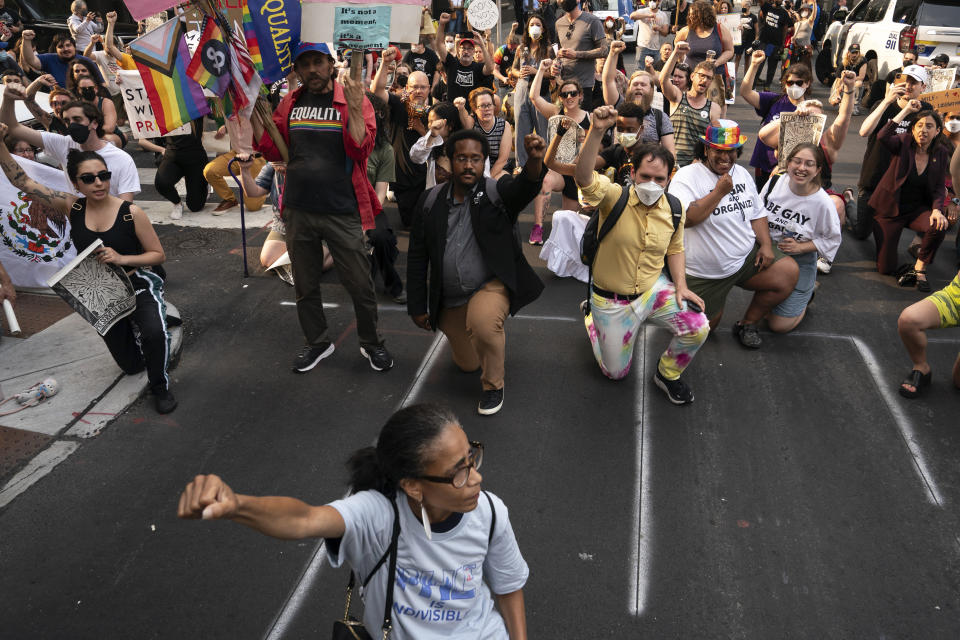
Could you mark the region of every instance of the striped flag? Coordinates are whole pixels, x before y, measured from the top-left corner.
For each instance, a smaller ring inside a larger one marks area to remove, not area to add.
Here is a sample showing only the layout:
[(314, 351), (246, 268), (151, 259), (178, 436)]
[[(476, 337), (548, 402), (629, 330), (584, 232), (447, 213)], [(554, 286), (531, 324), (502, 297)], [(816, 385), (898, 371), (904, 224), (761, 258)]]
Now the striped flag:
[(196, 118), (208, 114), (210, 110), (200, 85), (188, 75), (187, 68), (190, 58), (189, 51), (183, 36), (183, 25), (175, 17), (130, 43), (130, 50), (141, 76), (161, 134), (166, 133)]
[(245, 2), (243, 8), (243, 34), (252, 65), (260, 75), (263, 71), (263, 62), (257, 37), (248, 3)]
[(231, 80), (230, 65), (230, 53), (221, 30), (214, 20), (207, 16), (204, 20), (199, 41), (194, 55), (187, 69), (188, 75), (220, 98), (226, 92)]
[(227, 118), (236, 115), (245, 118), (249, 118), (253, 110), (254, 105), (263, 83), (256, 71), (251, 57), (248, 51), (240, 25), (235, 22), (230, 34), (231, 70), (233, 80), (227, 93), (224, 97), (224, 111)]

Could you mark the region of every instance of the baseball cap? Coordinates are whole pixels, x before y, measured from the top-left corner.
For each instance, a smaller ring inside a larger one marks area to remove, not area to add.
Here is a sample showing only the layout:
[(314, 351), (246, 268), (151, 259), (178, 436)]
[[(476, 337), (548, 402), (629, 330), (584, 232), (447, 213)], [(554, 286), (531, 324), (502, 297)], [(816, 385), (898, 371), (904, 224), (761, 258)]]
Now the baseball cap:
[(457, 45), (468, 42), (474, 46), (476, 46), (476, 41), (475, 41), (473, 32), (465, 32), (456, 34), (455, 38), (455, 42)]
[(318, 43), (300, 42), (296, 48), (293, 57), (295, 62), (301, 55), (312, 51), (324, 54), (335, 60), (335, 56), (327, 43)]
[(942, 64), (944, 65), (949, 64), (949, 57), (946, 53), (941, 53), (931, 59), (932, 64)]
[(908, 76), (925, 85), (928, 83), (928, 74), (925, 68), (919, 65), (909, 65), (902, 70), (901, 74)]

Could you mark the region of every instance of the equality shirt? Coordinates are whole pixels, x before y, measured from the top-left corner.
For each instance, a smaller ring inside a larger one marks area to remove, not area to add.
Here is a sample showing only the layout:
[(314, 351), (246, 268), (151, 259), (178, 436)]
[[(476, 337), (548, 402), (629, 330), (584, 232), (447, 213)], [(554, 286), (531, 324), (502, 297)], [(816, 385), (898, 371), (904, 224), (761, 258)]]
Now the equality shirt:
[(334, 91), (318, 94), (303, 90), (289, 116), (290, 159), (288, 164), (284, 196), (285, 204), (298, 208), (319, 213), (347, 214), (357, 212), (358, 205), (350, 177), (353, 165), (346, 155), (343, 139), (344, 131), (340, 112), (333, 105)]
[[(754, 179), (746, 169), (735, 163), (731, 172), (733, 188), (703, 222), (685, 229), (684, 242), (686, 258), (686, 273), (696, 277), (710, 279), (723, 279), (736, 273), (743, 265), (744, 260), (754, 247), (756, 239), (751, 220), (767, 217), (757, 192)], [(668, 191), (677, 197), (686, 211), (692, 201), (701, 199), (713, 190), (720, 177), (702, 163), (694, 163), (679, 169), (670, 184)]]

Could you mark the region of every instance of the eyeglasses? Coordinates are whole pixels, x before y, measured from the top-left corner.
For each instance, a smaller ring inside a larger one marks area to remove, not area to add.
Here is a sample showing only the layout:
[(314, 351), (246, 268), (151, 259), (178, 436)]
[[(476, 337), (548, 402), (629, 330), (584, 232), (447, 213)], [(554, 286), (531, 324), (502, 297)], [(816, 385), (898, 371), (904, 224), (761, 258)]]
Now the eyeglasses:
[(453, 476), (448, 477), (424, 475), (417, 478), (420, 479), (443, 484), (451, 484), (455, 489), (463, 488), (466, 484), (469, 478), (471, 468), (478, 470), (481, 466), (483, 458), (483, 447), (482, 443), (475, 441), (471, 441), (466, 465), (457, 469)]
[(69, 102), (66, 100), (61, 100), (59, 101), (49, 101), (51, 102), (49, 104), (53, 107), (60, 107), (64, 106)]
[(558, 92), (560, 93), (558, 95), (562, 98), (567, 98), (574, 97), (579, 95), (579, 91), (568, 91), (566, 92)]
[(111, 179), (112, 173), (106, 169), (95, 174), (84, 174), (78, 175), (77, 179), (87, 185), (94, 184), (95, 180), (100, 180), (102, 182), (107, 182)]
[(478, 109), (491, 109), (495, 106), (494, 105), (493, 103), (487, 103), (483, 104), (477, 104), (476, 107)]
[(471, 156), (462, 155), (458, 155), (453, 158), (454, 162), (461, 165), (467, 165), (465, 164), (476, 165), (482, 165), (485, 160), (485, 156), (481, 155)]
[(427, 85), (412, 85), (414, 86), (407, 85), (408, 90), (421, 90), (428, 91), (431, 87)]
[(787, 80), (783, 83), (787, 86), (803, 86), (806, 82), (802, 80)]

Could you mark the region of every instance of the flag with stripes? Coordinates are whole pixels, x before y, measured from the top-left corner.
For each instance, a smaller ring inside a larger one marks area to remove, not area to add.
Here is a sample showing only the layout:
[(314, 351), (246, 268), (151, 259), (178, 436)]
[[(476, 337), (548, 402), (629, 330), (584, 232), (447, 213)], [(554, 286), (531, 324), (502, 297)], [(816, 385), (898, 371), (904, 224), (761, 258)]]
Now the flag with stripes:
[(187, 69), (188, 75), (201, 85), (219, 97), (223, 96), (231, 82), (230, 65), (230, 53), (221, 30), (214, 20), (207, 16), (204, 20), (200, 35), (199, 43)]

